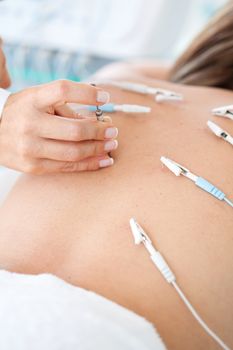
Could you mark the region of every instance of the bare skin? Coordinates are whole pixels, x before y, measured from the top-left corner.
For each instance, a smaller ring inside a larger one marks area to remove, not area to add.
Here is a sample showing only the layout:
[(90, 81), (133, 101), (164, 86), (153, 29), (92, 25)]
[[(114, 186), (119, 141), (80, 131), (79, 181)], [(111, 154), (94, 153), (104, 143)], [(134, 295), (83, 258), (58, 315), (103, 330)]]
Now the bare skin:
[(159, 162), (162, 154), (186, 166), (195, 173), (208, 179), (226, 192), (229, 198), (233, 199), (233, 166), (232, 147), (210, 133), (206, 126), (207, 119), (211, 119), (233, 134), (233, 125), (229, 120), (212, 118), (210, 110), (215, 107), (232, 103), (233, 92), (214, 89), (180, 86), (160, 81), (138, 78), (140, 82), (182, 92), (186, 102), (174, 104), (157, 104), (152, 98), (124, 92), (108, 87), (114, 102), (150, 105), (153, 109), (151, 115), (129, 116), (118, 114), (113, 115), (113, 123), (119, 130), (119, 148), (111, 154), (115, 160), (115, 166), (99, 171), (86, 173), (37, 176), (22, 176), (0, 210), (0, 267), (12, 271), (30, 273), (50, 272), (73, 284), (92, 290), (132, 310), (153, 322), (169, 349), (207, 350), (219, 348), (204, 332), (189, 313), (173, 289), (161, 276), (152, 264), (146, 251), (142, 246), (135, 246), (129, 227), (129, 220), (133, 215), (145, 229), (158, 249), (166, 258), (176, 275), (178, 283), (207, 323), (229, 346), (233, 347), (232, 325), (233, 321), (233, 281), (232, 277), (233, 257), (233, 213), (230, 207), (205, 193), (184, 177), (177, 178)]
[(124, 76), (125, 79), (127, 77), (135, 79), (137, 77), (153, 79), (162, 80), (168, 80), (169, 76), (169, 73), (171, 66), (168, 62), (161, 62), (153, 60), (137, 60), (139, 61), (124, 62), (124, 61), (120, 62), (116, 62), (105, 66), (96, 73), (95, 76), (96, 79), (100, 78), (101, 79), (109, 79), (111, 75), (111, 77), (115, 79), (119, 79), (119, 76)]
[(10, 86), (11, 82), (8, 71), (6, 65), (6, 60), (2, 47), (3, 42), (0, 36), (0, 87), (3, 88), (8, 88)]

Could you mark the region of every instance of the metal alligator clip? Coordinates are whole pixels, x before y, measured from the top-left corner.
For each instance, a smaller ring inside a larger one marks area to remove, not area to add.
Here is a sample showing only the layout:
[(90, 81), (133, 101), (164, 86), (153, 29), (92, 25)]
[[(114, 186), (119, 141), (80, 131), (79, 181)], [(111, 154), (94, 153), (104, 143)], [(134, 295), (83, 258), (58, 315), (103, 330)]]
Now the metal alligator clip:
[(97, 120), (100, 121), (104, 121), (103, 112), (99, 107), (100, 106), (96, 106), (96, 112), (95, 112)]
[(130, 226), (134, 237), (135, 243), (136, 244), (138, 244), (143, 243), (145, 247), (148, 252), (153, 263), (156, 267), (161, 273), (168, 283), (174, 283), (175, 281), (175, 276), (173, 273), (165, 260), (158, 250), (154, 247), (150, 239), (143, 229), (142, 228), (136, 221), (133, 217), (130, 220)]
[(170, 101), (179, 101), (183, 100), (183, 98), (182, 94), (179, 94), (175, 92), (163, 89), (160, 89), (158, 88), (155, 94), (155, 99), (157, 102)]
[(207, 180), (199, 176), (197, 176), (192, 173), (186, 168), (179, 164), (167, 158), (163, 157), (160, 158), (161, 162), (166, 166), (177, 176), (183, 175), (193, 181), (197, 187), (198, 187), (210, 194), (219, 200), (223, 200), (226, 202), (233, 208), (233, 202), (229, 200), (226, 196), (224, 192), (223, 192), (214, 185), (212, 184)]
[(175, 92), (160, 88), (148, 86), (143, 84), (126, 81), (110, 81), (106, 82), (105, 80), (105, 84), (106, 83), (119, 88), (123, 90), (147, 95), (153, 95), (155, 99), (157, 102), (168, 101), (179, 101), (183, 100), (183, 95)]
[[(96, 106), (96, 112), (95, 110), (96, 117), (98, 121), (104, 121), (103, 112), (99, 107), (100, 106)], [(94, 83), (89, 84), (94, 87), (96, 87), (96, 84)]]
[(195, 182), (197, 181), (198, 177), (192, 173), (186, 168), (178, 163), (175, 162), (168, 158), (162, 156), (160, 159), (163, 164), (171, 171), (177, 176), (183, 175), (184, 176)]
[(212, 114), (218, 116), (228, 118), (232, 120), (233, 120), (233, 105), (227, 105), (229, 106), (224, 106), (212, 109)]
[(134, 237), (135, 244), (138, 245), (142, 243), (143, 243), (148, 252), (153, 256), (153, 255), (157, 253), (156, 249), (154, 248), (150, 239), (143, 229), (142, 228), (136, 221), (134, 218), (131, 218), (130, 221), (130, 225), (132, 233)]
[(233, 137), (226, 131), (222, 129), (216, 124), (211, 121), (208, 121), (207, 124), (209, 128), (216, 136), (221, 138), (228, 142), (232, 145), (233, 145)]

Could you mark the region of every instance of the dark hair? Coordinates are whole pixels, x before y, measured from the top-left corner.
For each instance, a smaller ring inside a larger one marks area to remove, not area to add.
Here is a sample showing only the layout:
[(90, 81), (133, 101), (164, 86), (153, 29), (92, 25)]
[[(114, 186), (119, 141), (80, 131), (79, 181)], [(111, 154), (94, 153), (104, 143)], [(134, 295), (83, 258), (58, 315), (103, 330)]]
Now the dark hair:
[(209, 23), (205, 29), (200, 33), (187, 49), (175, 63), (170, 73), (170, 80), (174, 82), (193, 85), (214, 86), (233, 90), (233, 1), (227, 2), (227, 4)]

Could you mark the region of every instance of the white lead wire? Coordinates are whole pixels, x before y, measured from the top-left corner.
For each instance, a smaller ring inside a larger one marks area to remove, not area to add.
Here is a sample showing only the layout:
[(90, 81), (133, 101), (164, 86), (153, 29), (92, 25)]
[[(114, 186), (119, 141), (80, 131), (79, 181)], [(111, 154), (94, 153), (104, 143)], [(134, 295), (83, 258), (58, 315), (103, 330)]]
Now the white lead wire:
[(222, 199), (226, 202), (233, 208), (233, 202), (227, 198), (225, 197)]
[(202, 319), (194, 308), (184, 294), (177, 284), (176, 282), (171, 282), (177, 292), (182, 300), (189, 310), (193, 316), (196, 320), (206, 332), (208, 334), (225, 350), (230, 350), (230, 348), (222, 341), (220, 337), (218, 337), (216, 333), (212, 331)]
[(201, 317), (199, 315), (177, 284), (175, 275), (170, 268), (166, 261), (160, 253), (154, 246), (151, 241), (149, 237), (139, 224), (138, 224), (134, 218), (130, 218), (130, 225), (133, 236), (134, 236), (135, 244), (140, 245), (138, 244), (143, 243), (148, 252), (153, 263), (160, 272), (164, 278), (168, 283), (173, 285), (178, 294), (188, 309), (196, 320), (209, 336), (216, 341), (223, 350), (231, 350), (221, 339), (215, 332), (211, 330)]
[(225, 139), (226, 141), (232, 145), (233, 145), (233, 137), (228, 134), (228, 135)]

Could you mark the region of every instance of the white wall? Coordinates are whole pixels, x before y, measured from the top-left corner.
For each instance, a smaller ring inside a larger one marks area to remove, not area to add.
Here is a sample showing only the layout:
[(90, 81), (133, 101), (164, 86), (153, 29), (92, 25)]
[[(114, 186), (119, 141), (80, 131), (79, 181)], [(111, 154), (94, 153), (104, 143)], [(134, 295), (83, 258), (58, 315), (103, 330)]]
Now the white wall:
[(0, 33), (7, 42), (38, 46), (43, 48), (56, 49), (67, 51), (79, 51), (94, 55), (117, 58), (132, 57), (147, 57), (168, 58), (173, 56), (183, 49), (187, 43), (201, 28), (208, 18), (225, 0), (58, 0), (54, 1), (40, 0), (7, 0), (0, 3)]

